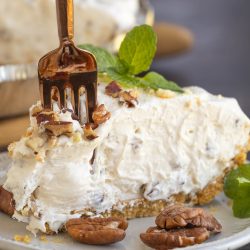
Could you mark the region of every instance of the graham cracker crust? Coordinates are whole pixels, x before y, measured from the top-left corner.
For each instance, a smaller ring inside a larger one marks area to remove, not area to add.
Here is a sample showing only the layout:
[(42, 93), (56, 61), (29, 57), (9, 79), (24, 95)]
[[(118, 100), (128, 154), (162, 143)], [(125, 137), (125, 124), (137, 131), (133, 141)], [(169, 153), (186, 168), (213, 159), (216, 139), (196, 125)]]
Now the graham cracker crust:
[(214, 181), (210, 183), (203, 189), (194, 194), (187, 194), (181, 193), (173, 195), (167, 200), (163, 200), (149, 201), (143, 198), (135, 200), (129, 201), (125, 201), (120, 204), (123, 208), (118, 210), (116, 204), (111, 210), (101, 214), (104, 217), (111, 217), (109, 216), (122, 217), (128, 219), (156, 216), (166, 207), (174, 203), (196, 205), (202, 205), (206, 204), (210, 202), (223, 190), (224, 180), (225, 175), (231, 168), (229, 168), (223, 175), (219, 177)]
[(168, 200), (163, 200), (149, 201), (143, 198), (141, 199), (133, 200), (131, 206), (131, 201), (126, 201), (121, 204), (124, 209), (117, 209), (115, 205), (111, 210), (101, 214), (102, 216), (107, 217), (111, 216), (122, 217), (129, 219), (144, 217), (156, 216), (166, 207), (174, 203), (186, 204), (197, 205), (203, 205), (207, 204), (213, 200), (217, 195), (223, 191), (224, 181), (225, 175), (233, 169), (239, 165), (244, 164), (247, 158), (247, 153), (249, 150), (249, 146), (246, 148), (241, 150), (239, 154), (232, 160), (231, 166), (224, 170), (223, 174), (208, 184), (206, 187), (194, 194), (187, 194), (181, 193), (172, 195)]

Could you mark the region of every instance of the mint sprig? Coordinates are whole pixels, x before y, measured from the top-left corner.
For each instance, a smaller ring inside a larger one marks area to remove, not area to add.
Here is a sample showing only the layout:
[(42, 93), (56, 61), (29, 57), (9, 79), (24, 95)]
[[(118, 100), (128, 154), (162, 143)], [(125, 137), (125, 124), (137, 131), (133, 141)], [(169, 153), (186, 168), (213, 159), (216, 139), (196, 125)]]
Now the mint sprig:
[(107, 73), (110, 77), (110, 78), (120, 83), (126, 88), (134, 88), (135, 86), (137, 87), (141, 87), (140, 84), (140, 80), (139, 78), (132, 75), (127, 74), (123, 74), (119, 72), (120, 71), (115, 69), (115, 68), (109, 68), (107, 69)]
[(149, 72), (149, 73), (145, 75), (142, 79), (145, 83), (146, 85), (147, 83), (149, 87), (155, 90), (160, 89), (166, 89), (171, 90), (173, 91), (182, 93), (183, 91), (175, 82), (166, 80), (163, 76), (155, 72)]
[(86, 44), (82, 45), (77, 46), (80, 48), (88, 51), (95, 55), (97, 62), (98, 66), (98, 70), (101, 74), (102, 73), (106, 72), (107, 68), (116, 67), (117, 63), (117, 57), (112, 54), (105, 49), (94, 46), (90, 44)]
[(184, 92), (176, 83), (169, 81), (159, 74), (154, 72), (150, 72), (143, 77), (139, 77), (138, 74), (142, 73), (149, 70), (156, 52), (157, 42), (157, 38), (151, 26), (147, 25), (142, 25), (134, 28), (128, 33), (122, 42), (117, 56), (114, 55), (102, 48), (87, 44), (78, 46), (81, 48), (89, 51), (95, 55), (97, 62), (99, 73), (107, 74), (111, 79), (116, 81), (126, 88), (135, 88), (133, 87), (148, 89), (166, 89), (181, 93)]
[(157, 38), (156, 34), (150, 26), (146, 25), (142, 25), (134, 28), (128, 33), (125, 38), (122, 42), (119, 51), (119, 59), (124, 62), (128, 65), (128, 74), (136, 75), (142, 72), (147, 71), (152, 63), (154, 57), (156, 52)]
[(241, 218), (245, 218), (250, 217), (250, 164), (246, 164), (240, 166), (236, 169), (232, 171), (226, 176), (224, 184), (224, 191), (226, 195), (227, 196), (231, 199), (233, 200), (233, 211), (235, 216)]

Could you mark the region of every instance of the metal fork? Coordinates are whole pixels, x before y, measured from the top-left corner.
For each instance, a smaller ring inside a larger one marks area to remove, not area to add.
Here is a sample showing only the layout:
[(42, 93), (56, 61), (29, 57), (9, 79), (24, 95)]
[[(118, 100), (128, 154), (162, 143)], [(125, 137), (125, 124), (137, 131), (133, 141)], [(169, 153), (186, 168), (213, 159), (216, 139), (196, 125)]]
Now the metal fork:
[[(84, 50), (79, 49), (74, 46), (73, 40), (73, 0), (56, 0), (57, 19), (60, 44), (59, 48), (52, 51), (47, 54), (40, 59), (38, 65), (38, 72), (40, 92), (43, 107), (47, 109), (52, 109), (53, 102), (58, 101), (59, 109), (67, 108), (67, 100), (71, 99), (74, 113), (80, 118), (80, 122), (84, 120), (80, 113), (85, 113), (86, 117), (85, 122), (92, 122), (92, 114), (97, 104), (97, 66), (95, 58), (92, 54)], [(79, 96), (81, 92), (86, 94), (85, 103), (86, 112), (79, 112), (84, 109), (79, 105), (80, 101)], [(71, 98), (68, 98), (68, 92), (66, 95), (66, 90), (70, 89)], [(56, 92), (58, 95), (58, 100), (54, 98)]]

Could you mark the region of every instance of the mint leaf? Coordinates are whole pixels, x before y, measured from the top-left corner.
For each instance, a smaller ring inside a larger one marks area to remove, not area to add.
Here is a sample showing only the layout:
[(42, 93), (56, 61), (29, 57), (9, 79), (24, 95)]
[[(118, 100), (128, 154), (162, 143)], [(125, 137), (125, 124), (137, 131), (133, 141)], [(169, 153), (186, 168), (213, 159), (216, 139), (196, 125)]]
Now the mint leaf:
[(107, 69), (111, 67), (115, 67), (118, 63), (117, 61), (117, 57), (103, 48), (96, 47), (90, 44), (84, 44), (82, 45), (78, 45), (79, 48), (86, 50), (92, 53), (96, 58), (98, 69), (99, 72), (101, 73), (106, 72)]
[(238, 169), (233, 170), (226, 176), (224, 184), (224, 191), (227, 196), (232, 199), (233, 199), (233, 211), (235, 216), (241, 218), (245, 218), (250, 217), (250, 164), (245, 164), (247, 165), (242, 165), (237, 168)]
[(79, 45), (79, 48), (87, 50), (94, 54), (96, 58), (99, 73), (107, 73), (102, 75), (107, 79), (110, 78), (117, 81), (126, 88), (131, 88), (135, 87), (147, 89), (151, 88), (155, 90), (160, 89), (166, 89), (182, 93), (185, 92), (175, 83), (167, 80), (159, 74), (152, 71), (142, 78), (136, 76), (136, 75), (149, 69), (156, 51), (157, 38), (151, 26), (145, 25), (141, 25), (131, 30), (126, 36), (121, 45), (118, 57), (112, 54), (105, 49), (88, 44)]
[(244, 199), (237, 199), (233, 200), (233, 210), (234, 216), (235, 216), (239, 218), (249, 218), (250, 216), (250, 197), (248, 197)]
[(107, 73), (109, 76), (111, 78), (116, 81), (124, 87), (127, 88), (141, 87), (141, 83), (139, 78), (132, 75), (124, 74), (123, 74), (119, 72), (114, 68), (109, 68), (108, 70), (107, 68)]
[(142, 72), (147, 71), (150, 67), (156, 51), (157, 39), (156, 35), (153, 30), (151, 26), (147, 25), (142, 25), (134, 28), (127, 34), (121, 45), (119, 52), (119, 56), (120, 60), (125, 62), (129, 67), (129, 74), (136, 75)]
[(142, 80), (146, 86), (147, 85), (150, 89), (151, 88), (155, 90), (160, 89), (158, 88), (163, 89), (171, 90), (173, 91), (183, 93), (184, 91), (175, 83), (171, 81), (166, 80), (163, 76), (155, 72), (149, 72), (149, 73), (145, 75), (142, 79)]
[(232, 171), (226, 176), (224, 184), (224, 191), (226, 195), (227, 196), (232, 199), (244, 199), (248, 197), (250, 197), (250, 164), (246, 165), (242, 165), (240, 166), (236, 169)]

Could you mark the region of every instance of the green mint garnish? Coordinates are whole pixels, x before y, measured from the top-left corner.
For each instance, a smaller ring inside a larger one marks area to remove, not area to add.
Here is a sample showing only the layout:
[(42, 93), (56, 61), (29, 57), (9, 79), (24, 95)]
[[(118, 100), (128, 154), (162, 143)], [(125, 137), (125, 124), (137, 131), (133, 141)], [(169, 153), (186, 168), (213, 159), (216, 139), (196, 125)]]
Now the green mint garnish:
[(233, 202), (233, 208), (234, 216), (240, 218), (249, 218), (250, 216), (250, 198), (248, 197), (249, 198), (241, 199), (234, 199)]
[(94, 45), (89, 44), (86, 44), (82, 45), (77, 46), (80, 48), (88, 51), (95, 55), (98, 66), (98, 71), (101, 73), (106, 72), (107, 68), (114, 67), (116, 67), (117, 63), (117, 57), (112, 54), (105, 49), (93, 46)]
[(160, 88), (161, 89), (166, 89), (171, 90), (177, 92), (183, 93), (182, 87), (181, 89), (175, 82), (166, 80), (163, 76), (155, 72), (149, 72), (149, 73), (145, 75), (142, 79), (145, 83), (149, 85), (149, 87), (156, 90)]
[(107, 70), (107, 74), (109, 75), (111, 79), (116, 81), (120, 83), (120, 84), (126, 88), (129, 88), (140, 87), (140, 80), (139, 78), (132, 75), (127, 74), (123, 74), (119, 72), (119, 71), (114, 68), (110, 68), (108, 69)]
[(236, 169), (232, 171), (226, 176), (224, 184), (224, 191), (226, 195), (227, 196), (233, 200), (233, 211), (235, 216), (241, 218), (245, 218), (250, 217), (250, 164), (245, 164), (247, 165), (242, 165), (240, 166)]
[(125, 38), (121, 44), (119, 51), (119, 59), (124, 62), (129, 66), (128, 71), (129, 74), (136, 75), (142, 72), (149, 70), (156, 52), (157, 39), (156, 35), (151, 27), (147, 25), (144, 25), (133, 28), (129, 33), (128, 32)]
[(139, 74), (149, 70), (153, 60), (156, 50), (157, 38), (151, 26), (146, 25), (142, 25), (134, 28), (128, 33), (121, 44), (118, 55), (116, 56), (104, 49), (87, 44), (78, 46), (81, 48), (89, 51), (95, 55), (97, 62), (99, 73), (103, 73), (113, 80), (114, 80), (126, 88), (135, 88), (133, 87), (148, 89), (166, 89), (181, 93), (185, 92), (175, 83), (167, 80), (159, 74), (154, 72), (150, 72), (143, 77), (138, 77)]

